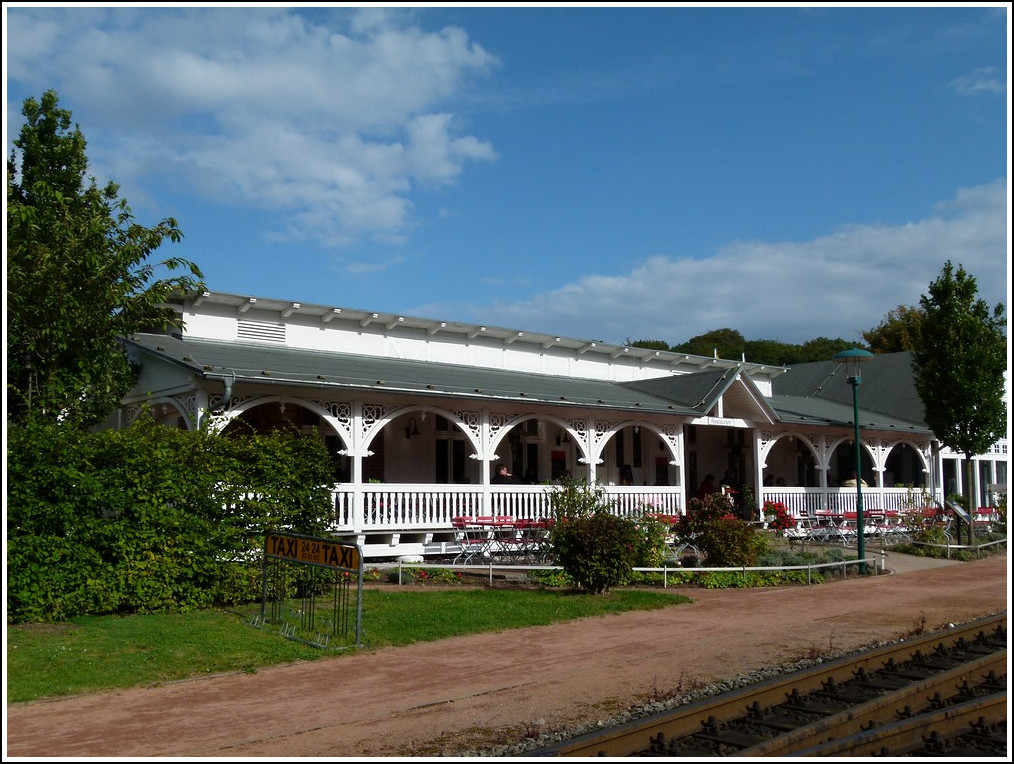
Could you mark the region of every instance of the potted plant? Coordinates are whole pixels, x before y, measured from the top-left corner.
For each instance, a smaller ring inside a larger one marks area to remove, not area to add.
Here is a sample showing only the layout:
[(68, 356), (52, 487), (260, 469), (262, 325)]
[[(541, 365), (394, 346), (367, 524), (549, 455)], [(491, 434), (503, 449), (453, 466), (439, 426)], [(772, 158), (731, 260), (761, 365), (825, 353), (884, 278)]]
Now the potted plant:
[(770, 527), (776, 530), (778, 536), (783, 536), (785, 531), (795, 527), (796, 521), (783, 502), (769, 501), (764, 502), (763, 509), (765, 527)]

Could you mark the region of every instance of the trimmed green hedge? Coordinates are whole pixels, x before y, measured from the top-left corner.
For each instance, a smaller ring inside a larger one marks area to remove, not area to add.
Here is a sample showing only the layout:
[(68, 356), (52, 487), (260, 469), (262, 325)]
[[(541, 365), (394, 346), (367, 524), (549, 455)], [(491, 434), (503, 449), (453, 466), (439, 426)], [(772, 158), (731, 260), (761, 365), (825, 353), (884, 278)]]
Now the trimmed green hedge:
[(85, 432), (57, 424), (7, 428), (7, 622), (55, 621), (86, 614), (187, 612), (213, 605), (249, 601), (259, 596), (261, 550), (267, 530), (283, 530), (319, 536), (327, 526), (331, 512), (331, 462), (320, 440), (295, 433), (233, 437), (165, 428), (144, 417), (128, 429)]

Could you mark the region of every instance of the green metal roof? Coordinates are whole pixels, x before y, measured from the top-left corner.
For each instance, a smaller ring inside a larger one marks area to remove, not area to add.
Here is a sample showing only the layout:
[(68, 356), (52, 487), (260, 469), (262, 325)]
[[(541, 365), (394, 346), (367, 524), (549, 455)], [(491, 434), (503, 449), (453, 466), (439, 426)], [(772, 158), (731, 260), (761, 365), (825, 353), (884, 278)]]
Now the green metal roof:
[(197, 339), (187, 339), (157, 334), (134, 335), (124, 343), (150, 357), (155, 357), (205, 378), (242, 380), (246, 382), (361, 389), (390, 392), (508, 400), (560, 405), (574, 405), (693, 416), (703, 415), (738, 376), (731, 370), (725, 369), (625, 383), (458, 365)]
[[(754, 394), (755, 401), (771, 421), (810, 425), (839, 426), (853, 423), (852, 388), (845, 380), (844, 366), (832, 361), (795, 366), (774, 380), (774, 396), (763, 397), (754, 383), (738, 369), (722, 367), (699, 372), (623, 382), (617, 382), (431, 362), (316, 351), (266, 345), (187, 338), (156, 334), (139, 334), (125, 341), (126, 346), (143, 357), (156, 358), (207, 379), (234, 379), (248, 383), (353, 389), (462, 398), (492, 399), (698, 417), (706, 415), (731, 386), (739, 382)], [(910, 432), (930, 432), (922, 420), (921, 402), (911, 386), (910, 353), (877, 356), (863, 365), (860, 423), (863, 428)]]
[[(912, 355), (909, 351), (889, 354), (877, 354), (862, 363), (859, 389), (860, 425), (867, 428), (932, 433), (925, 420), (925, 408), (915, 388), (912, 370)], [(853, 387), (848, 381), (848, 367), (839, 361), (829, 361), (791, 366), (787, 373), (773, 380), (771, 404), (783, 421), (835, 424), (853, 423)]]

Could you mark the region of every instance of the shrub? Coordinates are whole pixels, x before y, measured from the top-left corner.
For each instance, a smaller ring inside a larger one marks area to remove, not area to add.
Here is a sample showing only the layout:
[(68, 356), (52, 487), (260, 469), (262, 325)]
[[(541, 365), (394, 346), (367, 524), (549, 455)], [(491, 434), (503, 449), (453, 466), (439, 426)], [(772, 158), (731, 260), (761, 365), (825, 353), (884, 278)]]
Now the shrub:
[(1007, 533), (1007, 496), (1005, 492), (997, 495), (995, 507), (994, 520), (991, 531), (997, 538), (1006, 537)]
[(565, 571), (550, 569), (548, 570), (533, 570), (529, 572), (528, 576), (542, 586), (551, 587), (572, 587), (576, 585), (575, 581), (567, 575)]
[(635, 555), (635, 567), (661, 567), (666, 557), (666, 541), (673, 529), (668, 519), (660, 519), (644, 508), (636, 521), (639, 534), (639, 538)]
[[(462, 572), (444, 568), (403, 567), (401, 572), (404, 583), (435, 584), (462, 584)], [(395, 580), (398, 575), (395, 571)]]
[(550, 532), (550, 543), (557, 562), (574, 582), (591, 593), (602, 593), (629, 580), (643, 538), (636, 521), (613, 514), (601, 488), (592, 488), (583, 482), (569, 481), (556, 491), (553, 498), (554, 522)]
[(842, 549), (832, 547), (824, 551), (824, 559), (828, 562), (841, 562), (846, 559), (846, 555)]
[(679, 535), (685, 538), (693, 537), (695, 546), (704, 554), (708, 567), (722, 567), (753, 566), (767, 547), (767, 541), (748, 523), (734, 516), (728, 498), (716, 492), (701, 499), (691, 498), (688, 503), (687, 513), (681, 517), (677, 525)]
[(941, 524), (937, 523), (933, 523), (922, 526), (912, 537), (913, 541), (927, 544), (946, 545), (949, 540), (947, 536), (945, 527)]
[[(8, 426), (7, 589), (8, 622), (55, 621), (86, 614), (186, 612), (214, 605), (250, 601), (260, 597), (262, 543), (268, 530), (285, 530), (319, 536), (330, 516), (330, 460), (320, 440), (285, 433), (234, 438), (162, 427), (143, 415), (129, 429), (86, 432), (64, 425)], [(285, 585), (299, 588), (298, 575)]]

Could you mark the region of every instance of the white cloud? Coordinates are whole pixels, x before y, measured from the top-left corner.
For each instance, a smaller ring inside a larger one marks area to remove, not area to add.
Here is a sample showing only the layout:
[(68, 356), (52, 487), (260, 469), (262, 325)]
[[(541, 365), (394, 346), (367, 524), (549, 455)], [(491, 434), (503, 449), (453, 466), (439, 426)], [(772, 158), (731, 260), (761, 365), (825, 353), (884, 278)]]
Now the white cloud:
[(949, 83), (949, 87), (959, 94), (966, 95), (978, 95), (982, 93), (993, 93), (1003, 95), (1006, 91), (1006, 85), (997, 75), (997, 70), (993, 67), (985, 67), (954, 79)]
[(9, 58), (23, 87), (64, 91), (75, 93), (73, 104), (60, 99), (89, 138), (88, 154), (98, 176), (115, 178), (129, 199), (145, 198), (144, 184), (180, 185), (207, 199), (251, 205), (277, 213), (290, 226), (274, 235), (337, 244), (372, 235), (396, 239), (412, 226), (409, 193), (414, 186), (453, 184), (468, 162), (496, 159), (492, 146), (478, 137), (456, 133), (454, 120), (442, 106), (473, 78), (487, 73), (499, 63), (458, 28), (431, 33), (399, 23), (405, 16), (376, 10), (302, 16), (288, 9), (137, 9), (21, 9), (8, 13)]
[(897, 305), (917, 305), (948, 259), (976, 278), (980, 295), (990, 305), (1007, 302), (1009, 280), (1008, 197), (1005, 179), (990, 184), (963, 190), (925, 219), (899, 226), (852, 225), (806, 243), (731, 242), (706, 260), (666, 255), (647, 258), (626, 274), (585, 276), (573, 283), (517, 303), (475, 306), (470, 312), (488, 323), (616, 343), (642, 339), (661, 339), (673, 346), (712, 329), (733, 328), (749, 340), (771, 339), (798, 344), (820, 336), (861, 341), (860, 332), (874, 327)]

